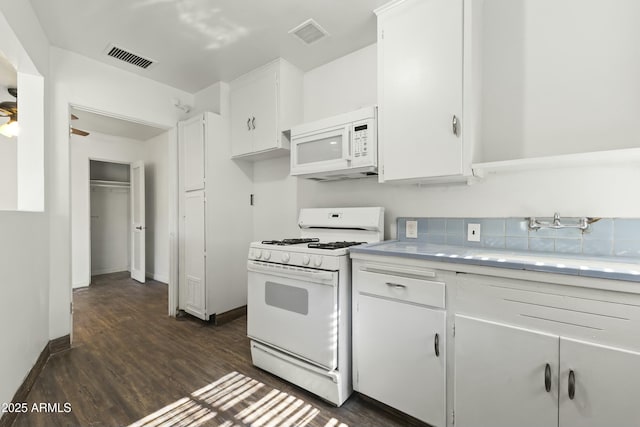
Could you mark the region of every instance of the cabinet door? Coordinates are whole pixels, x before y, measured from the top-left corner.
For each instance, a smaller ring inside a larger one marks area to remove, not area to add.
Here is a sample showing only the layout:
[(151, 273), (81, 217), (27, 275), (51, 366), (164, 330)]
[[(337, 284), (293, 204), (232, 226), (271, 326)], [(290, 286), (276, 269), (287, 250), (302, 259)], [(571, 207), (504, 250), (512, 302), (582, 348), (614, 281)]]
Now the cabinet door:
[(382, 149), (383, 177), (385, 181), (457, 175), (462, 173), (462, 139), (453, 133), (453, 117), (460, 121), (462, 112), (463, 0), (407, 0), (379, 16), (378, 68), (379, 76), (379, 138)]
[[(571, 339), (561, 338), (560, 351), (561, 356), (560, 377), (560, 410), (559, 419), (561, 427), (640, 426), (640, 407), (638, 400), (640, 393), (640, 353)], [(570, 372), (573, 372), (571, 381), (574, 385), (575, 393), (572, 400), (569, 395)]]
[(455, 426), (460, 427), (478, 427), (482, 426), (501, 427), (547, 427), (556, 426), (558, 422), (558, 387), (559, 341), (558, 336), (463, 316), (455, 315)]
[(185, 311), (201, 319), (206, 320), (206, 290), (205, 267), (206, 262), (205, 255), (205, 191), (184, 192), (184, 223), (183, 262), (184, 268), (180, 283), (180, 298), (184, 303), (183, 307)]
[[(445, 313), (441, 311), (376, 297), (360, 294), (356, 317), (358, 333), (354, 337), (357, 361), (357, 373), (358, 391), (432, 425), (440, 427), (446, 426), (445, 387)], [(435, 334), (439, 337), (439, 357), (435, 351)]]
[(203, 189), (205, 185), (205, 154), (204, 125), (203, 118), (201, 115), (179, 124), (180, 132), (180, 144), (182, 148), (182, 153), (183, 159), (182, 163), (183, 167), (184, 191), (189, 191)]
[(253, 151), (257, 152), (278, 147), (280, 143), (278, 133), (278, 124), (277, 71), (274, 69), (265, 72), (257, 78), (252, 84), (252, 125)]
[(230, 98), (231, 106), (231, 132), (232, 156), (244, 155), (253, 151), (253, 142), (252, 144), (253, 131), (251, 125), (252, 109), (254, 98), (254, 89), (252, 84), (245, 84), (244, 85), (236, 86), (231, 90)]

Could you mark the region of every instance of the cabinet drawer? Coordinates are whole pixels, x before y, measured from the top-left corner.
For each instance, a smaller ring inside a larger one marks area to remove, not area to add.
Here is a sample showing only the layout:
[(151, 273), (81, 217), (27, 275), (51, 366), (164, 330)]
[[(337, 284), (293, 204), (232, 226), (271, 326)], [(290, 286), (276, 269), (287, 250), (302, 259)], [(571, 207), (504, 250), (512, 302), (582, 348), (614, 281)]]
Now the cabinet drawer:
[(445, 283), (438, 281), (435, 272), (428, 272), (408, 270), (402, 273), (398, 272), (387, 272), (383, 269), (363, 266), (357, 272), (358, 278), (355, 283), (357, 283), (357, 291), (361, 293), (365, 293), (382, 297), (440, 308), (445, 308)]

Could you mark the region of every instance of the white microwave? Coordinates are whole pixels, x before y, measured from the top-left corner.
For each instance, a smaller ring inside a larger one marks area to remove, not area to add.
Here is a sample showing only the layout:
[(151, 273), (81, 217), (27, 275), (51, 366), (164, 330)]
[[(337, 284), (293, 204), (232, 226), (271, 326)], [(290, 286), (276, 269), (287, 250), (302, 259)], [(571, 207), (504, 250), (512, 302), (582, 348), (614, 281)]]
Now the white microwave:
[(291, 129), (291, 175), (322, 181), (362, 177), (372, 175), (377, 175), (377, 107), (373, 106), (297, 126)]

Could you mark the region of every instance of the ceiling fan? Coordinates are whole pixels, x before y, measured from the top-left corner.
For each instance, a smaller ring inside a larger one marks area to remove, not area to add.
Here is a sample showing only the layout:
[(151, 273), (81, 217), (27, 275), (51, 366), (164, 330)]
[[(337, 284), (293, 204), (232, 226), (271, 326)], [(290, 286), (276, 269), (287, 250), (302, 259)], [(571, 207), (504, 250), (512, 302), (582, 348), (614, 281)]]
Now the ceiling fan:
[[(83, 136), (88, 136), (90, 133), (86, 131), (78, 129), (72, 126), (70, 126), (70, 129), (71, 133), (76, 135)], [(72, 114), (70, 114), (71, 121), (72, 120), (77, 120), (79, 119), (76, 115)]]
[[(10, 138), (17, 135), (19, 130), (18, 127), (18, 115), (17, 102), (13, 101), (5, 101), (0, 103), (0, 117), (8, 117), (9, 119), (7, 122), (0, 126), (0, 134)], [(17, 88), (7, 88), (8, 92), (14, 97), (17, 98)]]
[[(10, 138), (18, 134), (18, 107), (16, 101), (5, 101), (0, 103), (0, 117), (8, 117), (9, 121), (2, 125), (0, 125), (0, 134)], [(86, 136), (91, 133), (70, 126), (70, 132), (80, 136)], [(7, 88), (8, 92), (14, 97), (17, 98), (17, 88)], [(76, 120), (79, 118), (73, 114), (70, 115), (71, 120)]]

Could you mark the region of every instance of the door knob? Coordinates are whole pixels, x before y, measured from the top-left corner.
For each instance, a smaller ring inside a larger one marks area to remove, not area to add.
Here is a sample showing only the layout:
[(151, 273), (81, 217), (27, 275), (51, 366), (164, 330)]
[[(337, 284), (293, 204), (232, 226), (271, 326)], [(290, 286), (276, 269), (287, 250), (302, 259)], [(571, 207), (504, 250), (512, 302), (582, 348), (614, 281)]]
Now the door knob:
[(142, 226), (138, 226), (134, 228), (138, 229), (136, 230), (142, 230), (147, 228)]

